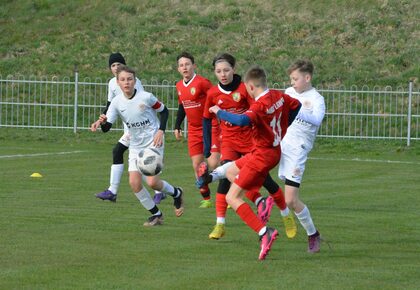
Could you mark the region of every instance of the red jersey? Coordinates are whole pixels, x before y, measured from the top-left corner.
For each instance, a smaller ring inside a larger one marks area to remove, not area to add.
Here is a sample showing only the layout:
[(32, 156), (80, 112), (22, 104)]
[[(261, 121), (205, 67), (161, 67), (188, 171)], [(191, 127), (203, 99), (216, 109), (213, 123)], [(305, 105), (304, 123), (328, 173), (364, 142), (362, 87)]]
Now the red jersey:
[(290, 110), (295, 110), (300, 106), (300, 102), (297, 100), (277, 90), (267, 90), (256, 98), (255, 101), (245, 113), (250, 118), (253, 125), (252, 128), (252, 132), (254, 141), (254, 145), (258, 148), (271, 148), (280, 146), (280, 141), (286, 133), (288, 125), (289, 114)]
[[(233, 91), (228, 91), (224, 90), (218, 85), (211, 87), (207, 93), (207, 99), (203, 115), (207, 119), (215, 118), (214, 114), (209, 112), (209, 108), (215, 105), (217, 105), (225, 111), (237, 114), (242, 114), (247, 111), (250, 106), (253, 102), (252, 98), (249, 95), (243, 82), (241, 82), (238, 88)], [(225, 121), (221, 121), (220, 124), (222, 138), (222, 142), (226, 142), (226, 141), (245, 144), (249, 141), (249, 146), (252, 146), (252, 134), (250, 126), (235, 126)]]
[(176, 87), (178, 94), (178, 103), (183, 105), (188, 121), (188, 125), (197, 128), (201, 128), (202, 126), (203, 111), (205, 106), (206, 98), (208, 89), (212, 86), (211, 82), (207, 79), (199, 75), (195, 74), (191, 80), (186, 85), (183, 80), (177, 81)]

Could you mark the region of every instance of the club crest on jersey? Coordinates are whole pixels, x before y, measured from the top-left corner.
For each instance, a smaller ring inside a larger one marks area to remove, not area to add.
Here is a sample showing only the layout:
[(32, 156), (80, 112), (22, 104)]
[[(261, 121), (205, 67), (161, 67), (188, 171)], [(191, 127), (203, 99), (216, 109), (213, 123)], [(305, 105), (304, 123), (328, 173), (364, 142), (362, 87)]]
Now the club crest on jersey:
[(178, 95), (180, 96), (181, 95), (181, 91), (178, 90)]
[(196, 88), (194, 87), (193, 86), (190, 90), (191, 95), (195, 95), (196, 91)]
[(239, 92), (236, 92), (232, 94), (232, 97), (235, 102), (239, 102), (241, 100), (241, 96)]
[(138, 106), (140, 111), (144, 111), (146, 107), (145, 104), (141, 104)]

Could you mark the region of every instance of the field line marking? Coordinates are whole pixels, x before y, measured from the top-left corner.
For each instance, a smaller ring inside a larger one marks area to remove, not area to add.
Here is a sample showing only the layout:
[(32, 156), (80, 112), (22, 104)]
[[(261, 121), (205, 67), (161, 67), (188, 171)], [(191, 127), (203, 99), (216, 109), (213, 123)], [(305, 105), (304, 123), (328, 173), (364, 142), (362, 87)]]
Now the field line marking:
[(385, 160), (371, 159), (367, 159), (353, 158), (349, 159), (343, 158), (332, 158), (314, 157), (308, 157), (308, 159), (318, 160), (343, 161), (363, 162), (380, 163), (408, 164), (411, 164), (420, 165), (420, 162), (402, 161)]
[(25, 154), (6, 155), (0, 155), (0, 159), (7, 158), (11, 158), (28, 157), (36, 157), (41, 156), (56, 155), (60, 155), (75, 154), (85, 152), (87, 151), (69, 151), (67, 152), (59, 152), (43, 153)]

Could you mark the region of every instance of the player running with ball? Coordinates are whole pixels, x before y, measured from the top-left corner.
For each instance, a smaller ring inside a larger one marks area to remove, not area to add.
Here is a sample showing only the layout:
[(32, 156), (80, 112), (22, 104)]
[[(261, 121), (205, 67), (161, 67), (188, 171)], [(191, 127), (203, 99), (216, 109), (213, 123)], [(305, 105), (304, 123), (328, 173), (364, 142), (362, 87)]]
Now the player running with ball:
[(226, 200), (245, 223), (260, 236), (261, 241), (259, 259), (264, 260), (277, 236), (278, 232), (276, 229), (265, 226), (249, 206), (243, 199), (247, 191), (258, 191), (263, 184), (270, 170), (272, 169), (279, 163), (281, 154), (280, 143), (282, 137), (286, 131), (289, 123), (289, 112), (293, 109), (295, 113), (300, 107), (300, 102), (281, 92), (276, 90), (269, 90), (267, 86), (266, 72), (258, 66), (254, 66), (249, 69), (245, 76), (245, 86), (250, 96), (255, 99), (255, 103), (252, 104), (247, 111), (242, 114), (235, 114), (222, 110), (216, 105), (211, 107), (210, 111), (216, 114), (222, 120), (229, 122), (234, 125), (241, 126), (252, 125), (252, 134), (254, 145), (252, 151), (239, 159), (221, 166), (217, 169), (224, 169), (225, 171), (220, 177), (226, 176), (232, 183), (232, 184), (226, 196)]
[[(136, 165), (138, 153), (145, 148), (154, 148), (158, 150), (163, 157), (164, 150), (164, 134), (169, 113), (167, 108), (153, 94), (143, 91), (139, 91), (135, 89), (136, 76), (134, 70), (125, 66), (120, 66), (117, 72), (117, 81), (123, 93), (117, 96), (111, 103), (106, 115), (102, 114), (99, 119), (102, 131), (106, 132), (110, 130), (119, 115), (127, 127), (130, 135), (129, 154), (129, 183), (135, 195), (141, 203), (152, 215), (144, 224), (144, 226), (153, 226), (163, 224), (163, 215), (151, 197), (148, 191), (142, 184), (142, 175), (138, 170)], [(181, 216), (184, 210), (183, 205), (183, 193), (180, 188), (172, 186), (168, 182), (161, 180), (159, 176), (149, 176), (145, 178), (148, 185), (155, 190), (158, 190), (172, 196), (174, 200), (175, 213), (177, 217)], [(160, 123), (157, 117), (156, 112), (160, 112)]]

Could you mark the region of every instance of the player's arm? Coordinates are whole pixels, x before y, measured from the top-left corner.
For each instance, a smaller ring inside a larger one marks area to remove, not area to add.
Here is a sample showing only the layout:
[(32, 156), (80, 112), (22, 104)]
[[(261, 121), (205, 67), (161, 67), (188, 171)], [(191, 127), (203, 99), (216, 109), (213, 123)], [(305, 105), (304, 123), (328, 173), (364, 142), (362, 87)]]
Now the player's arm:
[(308, 110), (303, 107), (301, 109), (296, 117), (297, 118), (301, 119), (316, 126), (320, 126), (324, 117), (325, 113), (325, 104), (323, 98), (319, 98), (314, 106), (312, 111)]
[(159, 113), (160, 123), (159, 129), (155, 135), (154, 138), (154, 144), (157, 148), (163, 145), (163, 139), (167, 124), (167, 123), (169, 116), (169, 111), (164, 104), (159, 101), (156, 101), (156, 102), (152, 107), (155, 111)]
[(251, 124), (251, 119), (248, 115), (244, 114), (236, 114), (232, 113), (222, 110), (217, 106), (210, 107), (210, 111), (216, 114), (219, 119), (226, 121), (232, 124), (232, 125), (243, 126), (247, 126)]
[(180, 103), (178, 107), (177, 115), (176, 119), (174, 132), (175, 132), (176, 139), (180, 139), (182, 136), (182, 134), (181, 125), (184, 120), (186, 115), (185, 111), (184, 106)]
[(203, 128), (203, 153), (205, 158), (206, 158), (210, 157), (211, 153), (212, 133), (212, 120), (214, 116), (214, 115), (210, 114), (209, 109), (212, 104), (212, 97), (208, 94), (207, 93), (203, 114), (202, 126)]
[(112, 127), (112, 123), (108, 122), (107, 120), (107, 116), (105, 114), (101, 114), (98, 121), (100, 122), (101, 129), (104, 133), (108, 132), (111, 128)]

